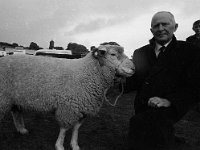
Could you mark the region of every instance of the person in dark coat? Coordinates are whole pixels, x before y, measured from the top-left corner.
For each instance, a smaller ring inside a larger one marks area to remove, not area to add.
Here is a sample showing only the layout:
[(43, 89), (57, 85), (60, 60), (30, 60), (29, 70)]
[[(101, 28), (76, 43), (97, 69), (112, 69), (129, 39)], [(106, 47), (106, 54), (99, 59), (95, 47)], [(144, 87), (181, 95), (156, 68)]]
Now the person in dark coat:
[(192, 28), (195, 33), (196, 34), (189, 36), (187, 39), (186, 37), (186, 41), (196, 45), (200, 48), (200, 20), (198, 20), (193, 23), (193, 28)]
[(199, 100), (200, 74), (200, 60), (198, 48), (191, 44), (184, 41), (177, 40), (174, 33), (177, 29), (178, 25), (175, 21), (173, 14), (165, 11), (162, 11), (155, 14), (152, 19), (151, 26), (151, 30), (153, 37), (148, 45), (146, 45), (134, 51), (133, 60), (136, 70), (134, 75), (126, 80), (126, 91), (137, 90), (137, 94), (134, 103), (135, 114), (131, 117), (129, 131), (129, 150), (161, 150), (166, 149), (173, 145), (174, 133), (173, 125)]

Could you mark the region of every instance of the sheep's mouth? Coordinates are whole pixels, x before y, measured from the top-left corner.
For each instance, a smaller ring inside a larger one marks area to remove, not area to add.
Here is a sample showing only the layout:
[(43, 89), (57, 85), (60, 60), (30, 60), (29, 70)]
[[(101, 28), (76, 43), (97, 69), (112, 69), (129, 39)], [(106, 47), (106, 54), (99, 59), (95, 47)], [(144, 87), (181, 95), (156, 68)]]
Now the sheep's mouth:
[(126, 77), (131, 77), (134, 73), (135, 72), (131, 73), (126, 73)]
[(115, 76), (119, 78), (129, 77), (133, 75), (135, 73), (133, 72), (126, 72), (122, 71), (124, 72), (119, 74), (120, 73), (116, 73)]
[(125, 77), (119, 74), (117, 74), (116, 73), (115, 78), (123, 78)]
[(114, 80), (114, 81), (117, 80), (121, 79), (125, 79), (127, 76), (122, 75), (118, 74), (116, 74)]
[(130, 77), (131, 76), (135, 73), (135, 68), (121, 68), (116, 72), (116, 76)]

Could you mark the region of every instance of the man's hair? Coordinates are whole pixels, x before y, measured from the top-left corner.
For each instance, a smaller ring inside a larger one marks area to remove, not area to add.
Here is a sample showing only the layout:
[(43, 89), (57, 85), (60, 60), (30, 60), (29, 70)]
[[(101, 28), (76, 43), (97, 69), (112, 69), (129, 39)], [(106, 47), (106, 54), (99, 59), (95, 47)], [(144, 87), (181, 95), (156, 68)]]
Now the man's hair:
[(193, 27), (199, 25), (200, 25), (200, 20), (198, 20), (193, 23)]
[(160, 11), (156, 13), (155, 13), (153, 17), (152, 16), (151, 27), (152, 25), (153, 18), (156, 17), (154, 16), (160, 13), (168, 13), (171, 17), (171, 21), (175, 24), (176, 24), (174, 15), (170, 12), (168, 11)]

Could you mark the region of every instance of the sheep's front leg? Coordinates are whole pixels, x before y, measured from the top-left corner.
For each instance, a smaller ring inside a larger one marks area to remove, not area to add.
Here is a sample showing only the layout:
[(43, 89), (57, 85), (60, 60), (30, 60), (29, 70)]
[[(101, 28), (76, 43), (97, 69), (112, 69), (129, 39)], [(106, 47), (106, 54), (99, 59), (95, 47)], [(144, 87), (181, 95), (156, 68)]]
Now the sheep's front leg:
[(65, 134), (67, 130), (68, 129), (66, 129), (62, 127), (60, 128), (60, 132), (57, 140), (55, 146), (56, 150), (64, 150), (64, 145), (63, 147), (64, 142)]
[(19, 132), (22, 134), (24, 134), (28, 133), (28, 131), (25, 127), (23, 117), (21, 113), (22, 112), (15, 111), (11, 111), (14, 123), (17, 130)]
[(73, 129), (71, 142), (71, 146), (73, 150), (80, 150), (80, 149), (78, 145), (78, 131), (83, 122), (83, 120), (81, 121), (76, 123)]
[[(83, 122), (80, 122), (76, 123), (73, 130), (71, 142), (71, 146), (73, 150), (80, 150), (80, 148), (79, 148), (77, 140), (78, 140), (78, 130), (82, 123)], [(60, 130), (58, 138), (55, 145), (56, 150), (64, 150), (64, 145), (63, 147), (65, 136), (65, 134), (67, 130), (66, 128), (61, 127)]]

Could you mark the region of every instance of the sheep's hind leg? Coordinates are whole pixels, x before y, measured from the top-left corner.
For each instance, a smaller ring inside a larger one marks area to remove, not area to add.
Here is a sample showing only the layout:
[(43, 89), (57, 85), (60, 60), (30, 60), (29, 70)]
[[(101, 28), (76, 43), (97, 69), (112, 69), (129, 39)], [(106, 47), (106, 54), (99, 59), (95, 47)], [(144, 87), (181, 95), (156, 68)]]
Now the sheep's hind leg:
[(15, 108), (11, 110), (13, 111), (11, 111), (14, 123), (17, 130), (19, 132), (22, 134), (24, 134), (28, 133), (28, 131), (25, 127), (23, 118), (21, 110), (20, 110), (17, 108), (16, 107), (18, 106), (14, 107)]
[(78, 145), (78, 131), (84, 120), (85, 119), (81, 120), (81, 121), (76, 123), (73, 129), (71, 142), (71, 146), (73, 150), (80, 150), (80, 149)]

